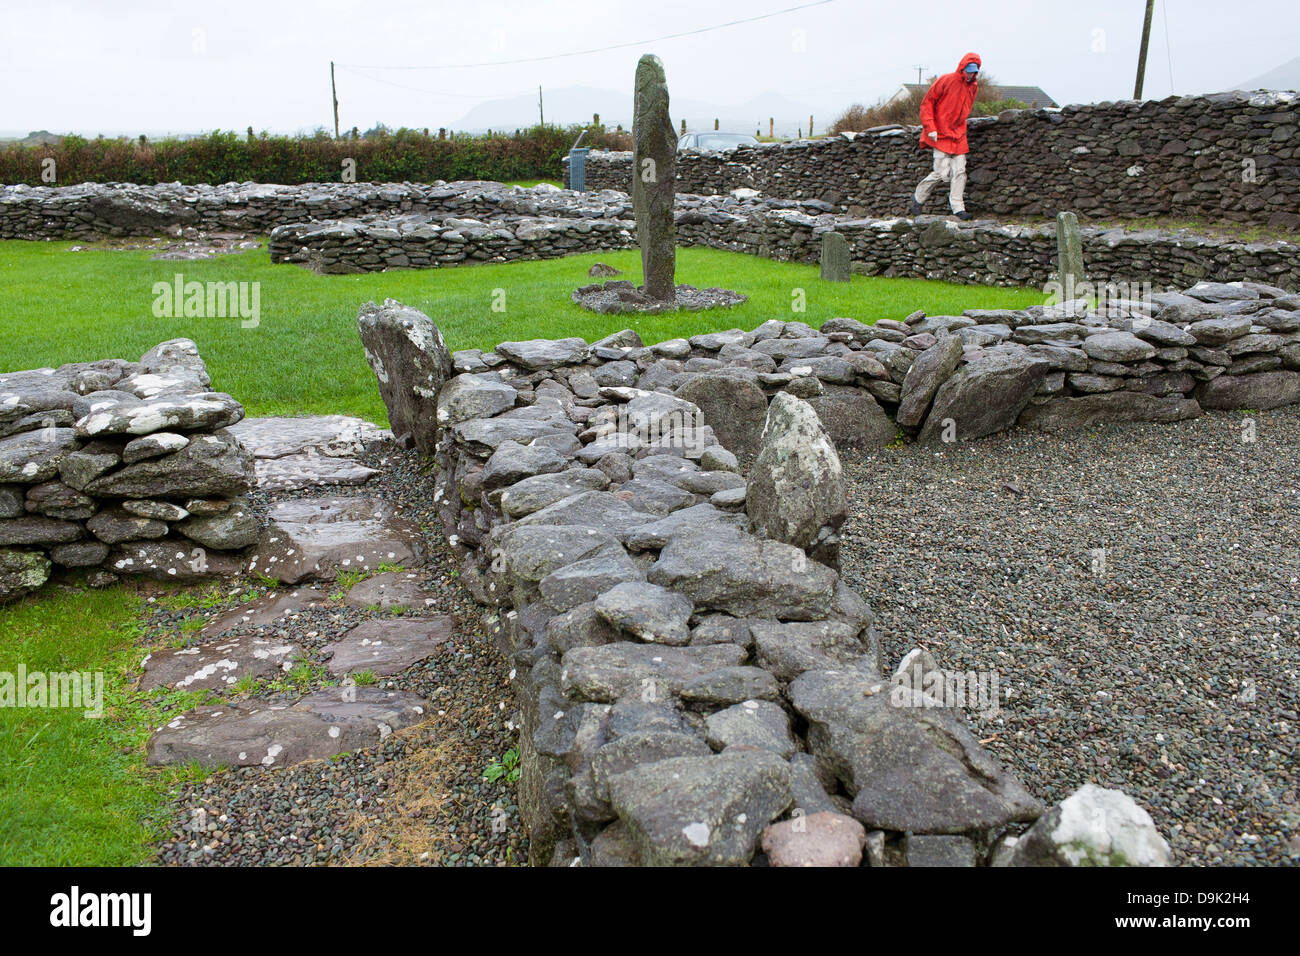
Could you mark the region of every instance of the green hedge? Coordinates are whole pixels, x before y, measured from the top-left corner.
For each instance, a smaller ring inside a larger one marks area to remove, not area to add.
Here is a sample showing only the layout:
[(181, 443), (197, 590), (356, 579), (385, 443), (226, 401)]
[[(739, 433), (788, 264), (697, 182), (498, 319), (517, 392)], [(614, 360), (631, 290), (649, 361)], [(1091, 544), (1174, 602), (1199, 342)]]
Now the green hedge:
[[(355, 181), (385, 182), (481, 179), (503, 181), (564, 178), (561, 160), (584, 128), (583, 146), (630, 149), (630, 137), (622, 131), (608, 131), (603, 128), (540, 126), (526, 130), (483, 136), (452, 135), (445, 138), (414, 129), (382, 130), (356, 139), (354, 133), (337, 140), (323, 131), (307, 138), (216, 132), (194, 139), (90, 139), (68, 134), (58, 145), (28, 146), (13, 144), (0, 147), (0, 184), (69, 185), (86, 182), (180, 183), (193, 184), (245, 181), (288, 184), (341, 181), (344, 159), (355, 160)], [(55, 160), (56, 182), (42, 180), (43, 161), (49, 156)]]

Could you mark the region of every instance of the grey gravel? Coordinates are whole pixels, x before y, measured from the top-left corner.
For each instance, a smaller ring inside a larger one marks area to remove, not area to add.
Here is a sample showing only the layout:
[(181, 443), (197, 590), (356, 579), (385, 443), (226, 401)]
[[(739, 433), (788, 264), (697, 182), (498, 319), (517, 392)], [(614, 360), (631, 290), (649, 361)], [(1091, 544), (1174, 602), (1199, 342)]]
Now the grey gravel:
[[(1300, 407), (1263, 412), (1211, 412), (1203, 418), (1169, 424), (1108, 425), (1051, 437), (1018, 430), (959, 446), (900, 446), (844, 456), (850, 491), (850, 518), (844, 528), (842, 562), (845, 576), (874, 606), (888, 668), (915, 646), (925, 647), (949, 670), (998, 672), (1001, 710), (993, 717), (966, 710), (973, 732), (1037, 797), (1054, 804), (1087, 782), (1122, 789), (1148, 809), (1181, 865), (1293, 865), (1300, 857), (1300, 827), (1295, 734), (1300, 653)], [(1244, 443), (1248, 419), (1254, 421), (1256, 442)]]

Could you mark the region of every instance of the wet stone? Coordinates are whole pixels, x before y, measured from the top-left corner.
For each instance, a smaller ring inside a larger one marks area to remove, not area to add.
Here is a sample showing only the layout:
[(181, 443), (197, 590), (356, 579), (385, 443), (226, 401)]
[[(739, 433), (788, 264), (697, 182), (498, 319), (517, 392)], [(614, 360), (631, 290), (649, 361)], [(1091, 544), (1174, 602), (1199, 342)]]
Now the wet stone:
[(823, 811), (814, 812), (770, 825), (763, 832), (761, 846), (771, 865), (777, 867), (856, 867), (861, 865), (863, 849), (866, 842), (866, 831), (856, 820), (841, 813)]
[(341, 639), (325, 646), (322, 652), (330, 655), (328, 666), (332, 674), (367, 672), (380, 676), (396, 674), (430, 657), (440, 645), (451, 639), (455, 632), (455, 619), (448, 615), (425, 618), (405, 616), (392, 619), (376, 619), (364, 622), (345, 633)]
[(288, 640), (250, 635), (238, 635), (191, 647), (156, 651), (144, 658), (140, 690), (148, 690), (163, 687), (179, 690), (220, 690), (235, 684), (243, 678), (269, 678), (289, 669), (303, 654), (301, 647)]
[(333, 579), (339, 571), (372, 571), (385, 564), (410, 566), (422, 563), (423, 543), (420, 528), (407, 518), (399, 516), (391, 503), (375, 498), (315, 498), (293, 499), (272, 504), (269, 510), (269, 524), (261, 537), (253, 569), (287, 584), (294, 584), (307, 579)]
[(361, 581), (351, 587), (343, 600), (351, 607), (389, 611), (400, 609), (420, 610), (434, 602), (422, 585), (419, 575), (411, 572), (393, 571), (376, 574)]
[(285, 767), (308, 759), (320, 759), (372, 746), (390, 734), (425, 719), (430, 705), (415, 694), (369, 686), (345, 686), (322, 689), (294, 703), (253, 700), (232, 704), (200, 707), (179, 716), (153, 734), (146, 749), (148, 766), (196, 763), (204, 767), (243, 766)]
[(781, 706), (770, 701), (746, 700), (709, 715), (706, 721), (706, 740), (717, 752), (732, 747), (749, 747), (770, 751), (786, 759), (794, 754), (796, 745), (790, 730), (788, 717)]

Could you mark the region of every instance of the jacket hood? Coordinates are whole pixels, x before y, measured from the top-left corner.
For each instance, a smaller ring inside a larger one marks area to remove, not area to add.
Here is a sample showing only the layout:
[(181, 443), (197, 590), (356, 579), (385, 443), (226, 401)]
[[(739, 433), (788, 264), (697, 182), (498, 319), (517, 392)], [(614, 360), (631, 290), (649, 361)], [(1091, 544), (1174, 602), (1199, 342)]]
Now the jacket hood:
[(956, 72), (960, 73), (963, 72), (968, 64), (973, 63), (978, 66), (982, 66), (982, 62), (979, 56), (973, 52), (969, 52), (964, 56), (960, 62)]

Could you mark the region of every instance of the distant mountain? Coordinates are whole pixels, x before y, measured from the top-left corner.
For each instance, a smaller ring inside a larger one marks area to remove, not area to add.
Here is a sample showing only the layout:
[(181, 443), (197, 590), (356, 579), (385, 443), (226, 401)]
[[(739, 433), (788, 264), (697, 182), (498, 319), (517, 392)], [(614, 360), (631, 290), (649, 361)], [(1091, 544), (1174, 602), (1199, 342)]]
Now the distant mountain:
[(56, 145), (62, 142), (63, 136), (51, 133), (47, 130), (31, 131), (24, 137), (0, 138), (0, 142), (15, 143), (25, 146)]
[(1249, 91), (1258, 89), (1281, 90), (1300, 90), (1300, 57), (1296, 57), (1290, 61), (1266, 73), (1238, 85), (1236, 89)]
[[(773, 118), (776, 135), (796, 135), (800, 129), (805, 132), (812, 107), (777, 93), (769, 92), (754, 97), (740, 105), (723, 105), (703, 100), (670, 97), (670, 112), (676, 128), (685, 118), (688, 129), (712, 129), (716, 118), (722, 130), (751, 133), (759, 129), (765, 136), (768, 131), (768, 119)], [(591, 122), (593, 114), (599, 114), (603, 124), (612, 128), (621, 124), (626, 130), (632, 128), (632, 94), (597, 88), (574, 86), (543, 91), (544, 118), (549, 123), (563, 125)], [(458, 131), (477, 133), (488, 130), (511, 130), (532, 125), (539, 121), (536, 95), (522, 95), (517, 97), (490, 101), (476, 105), (451, 126)], [(826, 116), (814, 121), (820, 129), (835, 117)]]

